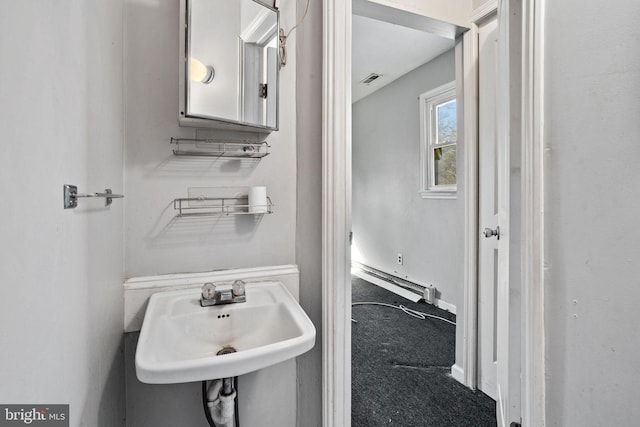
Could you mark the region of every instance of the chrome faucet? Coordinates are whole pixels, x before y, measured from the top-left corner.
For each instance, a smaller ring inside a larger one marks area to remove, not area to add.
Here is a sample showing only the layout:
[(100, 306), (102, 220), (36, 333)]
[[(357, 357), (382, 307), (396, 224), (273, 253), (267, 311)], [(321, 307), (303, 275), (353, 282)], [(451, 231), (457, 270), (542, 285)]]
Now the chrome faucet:
[(231, 289), (216, 290), (216, 285), (213, 283), (206, 283), (202, 286), (200, 303), (202, 307), (217, 305), (246, 302), (245, 287), (245, 282), (241, 280), (234, 281)]

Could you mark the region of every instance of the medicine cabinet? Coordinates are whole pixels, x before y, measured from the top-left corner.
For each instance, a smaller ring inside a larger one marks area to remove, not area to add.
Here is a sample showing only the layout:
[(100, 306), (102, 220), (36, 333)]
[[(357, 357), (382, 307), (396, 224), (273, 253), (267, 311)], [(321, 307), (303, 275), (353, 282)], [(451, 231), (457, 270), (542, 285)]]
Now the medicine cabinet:
[(256, 0), (181, 0), (179, 98), (179, 121), (181, 126), (204, 127), (223, 129), (268, 132), (278, 129), (278, 76), (279, 70), (278, 51), (279, 11)]

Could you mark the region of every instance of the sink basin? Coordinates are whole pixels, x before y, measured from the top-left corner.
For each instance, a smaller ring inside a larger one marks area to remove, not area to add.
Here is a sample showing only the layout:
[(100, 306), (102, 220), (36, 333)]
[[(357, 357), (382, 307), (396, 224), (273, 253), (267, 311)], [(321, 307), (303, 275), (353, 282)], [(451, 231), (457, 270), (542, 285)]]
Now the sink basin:
[[(283, 284), (279, 282), (263, 282), (246, 284), (247, 302), (206, 307), (200, 307), (200, 288), (156, 293), (150, 298), (137, 346), (135, 362), (138, 379), (144, 383), (159, 384), (190, 382), (238, 376), (293, 358), (311, 349), (315, 341), (315, 328), (309, 318)], [(217, 355), (234, 350), (235, 352)]]

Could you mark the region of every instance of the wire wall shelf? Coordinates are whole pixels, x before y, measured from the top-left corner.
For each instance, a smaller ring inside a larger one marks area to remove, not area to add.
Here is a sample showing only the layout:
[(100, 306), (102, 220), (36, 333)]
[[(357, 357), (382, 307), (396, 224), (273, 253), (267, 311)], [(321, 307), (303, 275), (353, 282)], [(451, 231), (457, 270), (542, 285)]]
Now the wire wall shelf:
[(266, 198), (266, 204), (249, 204), (247, 196), (240, 197), (208, 197), (182, 198), (174, 199), (174, 209), (178, 212), (176, 217), (213, 216), (246, 215), (253, 215), (272, 214), (274, 205), (268, 195)]
[(172, 153), (177, 156), (193, 156), (222, 158), (239, 159), (259, 159), (269, 155), (269, 151), (270, 145), (265, 141), (231, 140), (199, 139), (177, 138), (171, 138), (171, 144), (175, 146)]

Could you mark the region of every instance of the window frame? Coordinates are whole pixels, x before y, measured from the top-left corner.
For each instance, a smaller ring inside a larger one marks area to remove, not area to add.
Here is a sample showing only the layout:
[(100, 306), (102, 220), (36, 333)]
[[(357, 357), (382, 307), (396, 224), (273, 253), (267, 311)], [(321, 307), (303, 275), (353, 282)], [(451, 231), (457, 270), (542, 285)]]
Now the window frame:
[[(436, 107), (456, 99), (456, 88), (455, 81), (452, 81), (422, 94), (419, 96), (421, 137), (420, 161), (421, 183), (420, 194), (422, 198), (451, 199), (455, 199), (457, 194), (457, 185), (435, 185), (435, 168), (433, 151), (439, 147), (454, 145), (456, 146), (456, 158), (457, 154), (458, 139), (454, 144), (449, 143), (445, 144), (436, 144), (437, 137), (436, 132)], [(456, 115), (456, 127), (458, 122)]]

